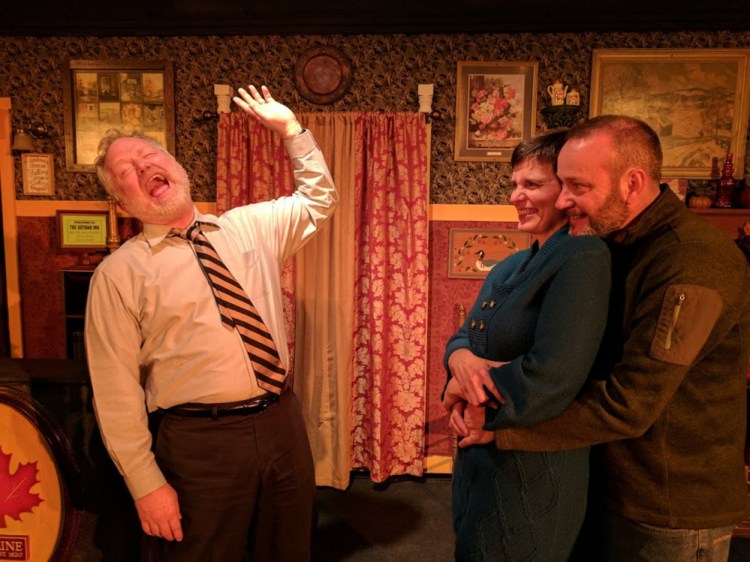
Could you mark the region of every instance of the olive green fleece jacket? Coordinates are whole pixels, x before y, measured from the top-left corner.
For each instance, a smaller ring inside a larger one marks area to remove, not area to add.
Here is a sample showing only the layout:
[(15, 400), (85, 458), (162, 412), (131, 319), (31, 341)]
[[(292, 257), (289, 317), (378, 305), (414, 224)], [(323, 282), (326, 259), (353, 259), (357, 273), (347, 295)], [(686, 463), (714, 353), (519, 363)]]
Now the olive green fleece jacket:
[(750, 280), (747, 261), (730, 238), (686, 208), (670, 190), (663, 188), (661, 194), (630, 226), (618, 233), (613, 244), (613, 298), (604, 351), (611, 353), (616, 361), (611, 372), (589, 383), (571, 405), (559, 416), (533, 427), (496, 431), (496, 445), (502, 449), (549, 451), (603, 444), (607, 508), (629, 519), (661, 527), (698, 529), (730, 525), (742, 520), (748, 511), (748, 492), (744, 476), (744, 450), (746, 419), (746, 379), (750, 349)]

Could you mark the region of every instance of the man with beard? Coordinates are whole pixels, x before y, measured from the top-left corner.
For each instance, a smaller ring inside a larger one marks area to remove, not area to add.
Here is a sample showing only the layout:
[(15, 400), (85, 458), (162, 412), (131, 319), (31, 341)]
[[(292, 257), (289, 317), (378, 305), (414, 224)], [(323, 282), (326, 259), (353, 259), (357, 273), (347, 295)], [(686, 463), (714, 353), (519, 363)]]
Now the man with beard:
[[(104, 441), (133, 498), (144, 533), (156, 539), (148, 539), (148, 559), (176, 561), (244, 561), (248, 548), (254, 560), (300, 561), (309, 559), (315, 484), (310, 450), (299, 405), (285, 378), (289, 360), (282, 308), (280, 265), (310, 239), (332, 213), (338, 197), (325, 162), (310, 133), (303, 130), (292, 112), (272, 98), (267, 88), (250, 88), (233, 101), (282, 138), (293, 165), (296, 192), (287, 197), (233, 209), (219, 217), (201, 214), (191, 202), (189, 177), (183, 167), (152, 138), (114, 133), (101, 140), (96, 170), (105, 188), (123, 209), (143, 222), (143, 231), (104, 260), (92, 276), (86, 315), (86, 343), (97, 417)], [(148, 425), (148, 413), (163, 412), (154, 451)]]
[[(727, 560), (733, 526), (747, 515), (748, 498), (743, 455), (746, 425), (746, 376), (750, 351), (750, 301), (748, 264), (731, 239), (691, 212), (666, 186), (659, 186), (662, 153), (657, 134), (644, 122), (624, 116), (600, 116), (572, 127), (559, 156), (557, 172), (564, 186), (556, 205), (569, 213), (572, 234), (593, 233), (607, 238), (613, 252), (613, 288), (607, 334), (600, 352), (600, 365), (612, 365), (586, 386), (575, 400), (560, 416), (532, 427), (489, 432), (475, 426), (461, 446), (494, 440), (498, 448), (507, 450), (556, 451), (601, 444), (604, 513), (596, 514), (602, 526), (600, 559), (611, 561)], [(477, 373), (468, 383), (478, 388), (492, 383)]]

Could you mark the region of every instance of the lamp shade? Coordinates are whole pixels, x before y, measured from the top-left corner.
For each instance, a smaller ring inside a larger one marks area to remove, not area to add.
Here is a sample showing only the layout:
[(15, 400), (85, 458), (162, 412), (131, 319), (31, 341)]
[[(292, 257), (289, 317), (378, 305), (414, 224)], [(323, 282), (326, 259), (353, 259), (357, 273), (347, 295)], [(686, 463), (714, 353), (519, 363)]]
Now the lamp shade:
[(23, 129), (18, 129), (14, 135), (13, 142), (11, 148), (12, 151), (21, 152), (31, 152), (34, 150), (31, 136)]

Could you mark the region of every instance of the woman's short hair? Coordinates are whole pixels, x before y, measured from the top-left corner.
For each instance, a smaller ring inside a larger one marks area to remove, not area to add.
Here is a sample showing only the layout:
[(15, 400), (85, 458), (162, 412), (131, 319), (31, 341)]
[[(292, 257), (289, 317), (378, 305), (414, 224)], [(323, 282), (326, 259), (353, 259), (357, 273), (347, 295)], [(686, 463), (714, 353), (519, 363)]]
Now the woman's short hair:
[(550, 164), (556, 173), (557, 167), (557, 159), (560, 151), (565, 142), (566, 138), (567, 129), (561, 128), (551, 130), (521, 142), (514, 148), (510, 162), (512, 168), (516, 167), (524, 161), (529, 159), (533, 159), (544, 164)]

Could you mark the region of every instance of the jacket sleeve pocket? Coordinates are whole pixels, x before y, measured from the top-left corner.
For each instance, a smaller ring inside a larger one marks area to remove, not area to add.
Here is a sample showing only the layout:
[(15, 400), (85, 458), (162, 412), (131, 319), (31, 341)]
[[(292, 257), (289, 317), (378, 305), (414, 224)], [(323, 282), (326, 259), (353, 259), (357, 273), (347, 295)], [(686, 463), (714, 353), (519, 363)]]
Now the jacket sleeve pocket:
[(651, 357), (679, 365), (690, 365), (695, 359), (707, 340), (723, 310), (723, 301), (718, 291), (698, 285), (677, 284), (668, 286), (665, 294), (650, 351)]

